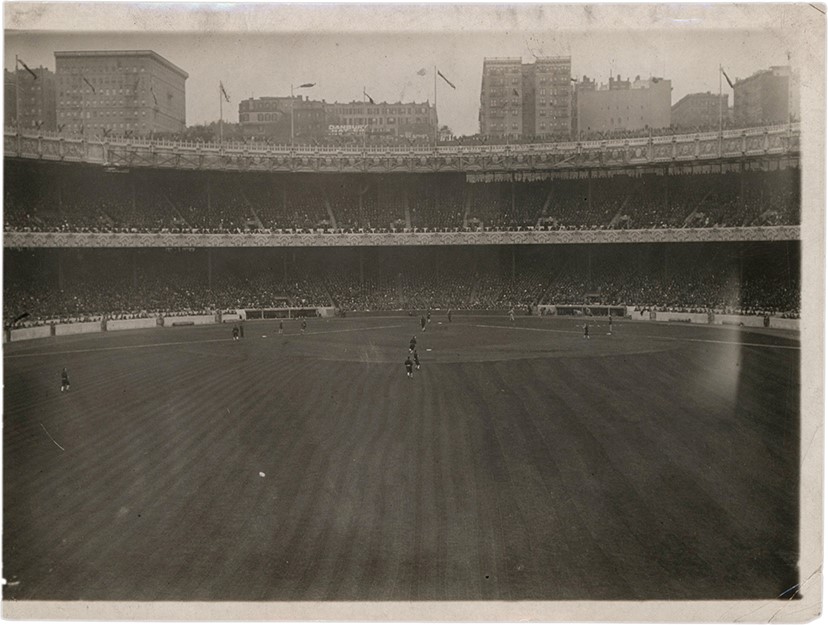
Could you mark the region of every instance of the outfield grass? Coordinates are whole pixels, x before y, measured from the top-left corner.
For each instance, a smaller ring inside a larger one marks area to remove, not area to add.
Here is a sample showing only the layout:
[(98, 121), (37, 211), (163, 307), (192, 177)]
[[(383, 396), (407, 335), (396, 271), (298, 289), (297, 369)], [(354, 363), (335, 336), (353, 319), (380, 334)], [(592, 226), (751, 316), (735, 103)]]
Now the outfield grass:
[[(424, 335), (410, 317), (312, 320), (304, 337), (293, 320), (278, 337), (276, 322), (247, 322), (244, 340), (232, 342), (229, 327), (176, 328), (55, 338), (4, 346), (4, 555), (5, 599), (98, 600), (176, 600), (773, 599), (798, 583), (799, 337), (779, 332), (647, 323), (616, 323), (613, 337), (594, 325), (588, 342), (574, 319), (481, 317), (435, 317)], [(422, 370), (409, 380), (402, 368), (411, 334), (417, 334)], [(61, 367), (68, 366), (73, 390), (59, 393)]]

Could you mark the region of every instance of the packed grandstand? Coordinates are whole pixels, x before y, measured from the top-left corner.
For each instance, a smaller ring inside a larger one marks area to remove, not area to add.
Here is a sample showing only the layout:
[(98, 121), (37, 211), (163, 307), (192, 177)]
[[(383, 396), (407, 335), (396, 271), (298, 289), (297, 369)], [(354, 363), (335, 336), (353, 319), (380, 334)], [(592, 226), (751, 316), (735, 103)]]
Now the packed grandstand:
[(4, 188), (4, 231), (75, 232), (158, 232), (225, 233), (323, 230), (332, 233), (366, 231), (420, 231), (634, 229), (704, 227), (728, 227), (799, 224), (799, 168), (741, 171), (729, 166), (703, 167), (701, 172), (667, 175), (663, 172), (630, 170), (600, 172), (602, 177), (563, 177), (531, 182), (468, 182), (463, 173), (407, 174), (280, 174), (170, 171), (142, 171), (134, 174), (102, 173), (99, 167), (6, 161), (6, 179), (15, 183)]
[[(327, 307), (343, 314), (368, 311), (489, 310), (515, 308), (538, 315), (553, 306), (608, 305), (638, 309), (799, 316), (799, 245), (797, 236), (770, 237), (773, 241), (738, 236), (728, 243), (682, 233), (800, 225), (800, 166), (796, 154), (693, 160), (636, 166), (584, 166), (515, 175), (493, 166), (492, 171), (413, 171), (285, 172), (193, 170), (174, 166), (108, 167), (92, 162), (63, 162), (33, 157), (15, 158), (6, 151), (4, 192), (5, 270), (4, 326), (26, 312), (22, 326), (65, 321), (243, 309)], [(634, 245), (614, 243), (570, 245), (513, 244), (509, 234), (644, 231)], [(340, 238), (342, 243), (239, 249), (232, 235), (311, 234)], [(354, 234), (393, 233), (415, 238), (427, 233), (457, 233), (459, 237), (435, 247), (433, 241), (350, 248)], [(74, 243), (65, 236), (124, 234), (118, 243)], [(481, 245), (463, 238), (477, 232), (504, 233), (499, 245)], [(150, 238), (162, 234), (190, 235), (182, 251)], [(61, 242), (19, 243), (30, 233), (64, 237)], [(231, 236), (204, 246), (192, 242), (203, 234)], [(647, 238), (652, 231), (667, 232), (667, 239)]]
[(517, 250), (513, 260), (509, 247), (482, 247), (333, 249), (257, 250), (224, 249), (204, 250), (8, 250), (4, 317), (9, 320), (22, 312), (31, 312), (24, 324), (154, 316), (176, 313), (207, 313), (218, 310), (334, 307), (342, 314), (367, 311), (482, 310), (504, 310), (514, 306), (524, 313), (537, 313), (546, 305), (632, 305), (644, 310), (799, 316), (799, 252), (796, 244), (747, 242), (739, 244), (701, 243), (683, 244), (681, 249), (661, 244), (642, 245), (566, 246), (566, 250), (537, 245)]

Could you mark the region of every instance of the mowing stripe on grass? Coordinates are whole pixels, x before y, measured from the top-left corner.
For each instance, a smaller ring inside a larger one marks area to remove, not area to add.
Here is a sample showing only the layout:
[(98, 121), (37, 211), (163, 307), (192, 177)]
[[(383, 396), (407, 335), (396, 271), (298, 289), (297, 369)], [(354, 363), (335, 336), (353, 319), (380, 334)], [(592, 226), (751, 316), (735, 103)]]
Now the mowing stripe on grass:
[[(706, 339), (683, 338), (651, 335), (634, 335), (639, 338), (643, 338), (683, 342), (694, 342), (753, 347), (778, 349), (801, 350), (800, 346), (741, 342), (739, 341), (730, 341)], [(576, 334), (580, 334), (581, 330), (562, 330), (547, 328), (532, 328), (516, 326), (491, 325), (481, 324), (456, 324), (459, 325), (472, 325), (473, 327), (486, 328), (518, 330), (561, 333)]]
[[(121, 350), (128, 350), (146, 348), (171, 346), (182, 345), (190, 345), (232, 341), (232, 338), (222, 338), (218, 339), (206, 339), (145, 344), (122, 346), (116, 346), (70, 350), (42, 352), (37, 352), (17, 354), (4, 354), (4, 358), (16, 358), (60, 355), (82, 353)], [(393, 325), (389, 326), (375, 326), (345, 329), (316, 331), (306, 333), (306, 336), (339, 333), (356, 332), (372, 330), (398, 328), (403, 326), (399, 325)], [(281, 336), (302, 336), (296, 332), (290, 334)]]

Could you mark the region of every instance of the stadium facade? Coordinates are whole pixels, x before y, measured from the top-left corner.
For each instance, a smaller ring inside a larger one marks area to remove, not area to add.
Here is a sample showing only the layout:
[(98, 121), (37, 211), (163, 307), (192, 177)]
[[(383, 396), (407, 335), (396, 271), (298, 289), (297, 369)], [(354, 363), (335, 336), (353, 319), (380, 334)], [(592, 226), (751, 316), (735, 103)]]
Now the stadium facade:
[(85, 136), (115, 135), (150, 136), (156, 133), (179, 133), (186, 127), (186, 102), (185, 85), (188, 73), (151, 50), (123, 50), (119, 51), (56, 51), (57, 123), (65, 127), (69, 133)]
[[(327, 261), (283, 264), (261, 283), (240, 278), (243, 290), (301, 273), (308, 293), (295, 293), (296, 301), (317, 299), (325, 310), (336, 311), (351, 291), (373, 293), (362, 261), (336, 265), (343, 247), (380, 249), (379, 265), (388, 266), (389, 250), (420, 248), (424, 255), (410, 257), (417, 276), (388, 285), (392, 273), (382, 276), (389, 297), (361, 299), (355, 306), (400, 308), (430, 292), (433, 307), (462, 290), (466, 303), (497, 308), (511, 301), (531, 306), (556, 305), (555, 298), (541, 298), (581, 273), (604, 245), (657, 245), (663, 258), (685, 258), (675, 251), (694, 244), (715, 245), (726, 258), (728, 249), (750, 264), (752, 242), (766, 259), (778, 253), (783, 272), (764, 270), (789, 296), (773, 303), (768, 291), (755, 286), (747, 300), (722, 276), (705, 295), (665, 292), (657, 271), (646, 273), (646, 289), (617, 291), (611, 303), (629, 306), (668, 300), (676, 308), (765, 311), (783, 324), (798, 311), (798, 263), (791, 263), (799, 244), (800, 212), (798, 125), (589, 143), (486, 147), (334, 148), (196, 144), (119, 139), (90, 141), (5, 134), (6, 196), (5, 249), (31, 250), (36, 267), (58, 261), (58, 277), (73, 263), (71, 249), (108, 248), (136, 266), (135, 287), (165, 290), (162, 282), (141, 283), (140, 249), (207, 250), (193, 266), (196, 281), (209, 280), (225, 249), (245, 249), (255, 257), (269, 249), (304, 255), (306, 248)], [(482, 257), (503, 254), (511, 271), (462, 274), (445, 283), (449, 268), (473, 267)], [(48, 308), (39, 319), (58, 313), (53, 294), (33, 293), (26, 309)], [(521, 263), (521, 249), (549, 248), (545, 261)], [(545, 286), (540, 292), (513, 288), (534, 275)], [(592, 287), (569, 294), (576, 301), (597, 301)], [(327, 266), (345, 271), (338, 284), (330, 285)], [(15, 298), (7, 298), (6, 320), (15, 316)], [(220, 296), (211, 302), (220, 309), (236, 301)], [(461, 260), (461, 250), (471, 250), (474, 263)], [(42, 256), (46, 248), (61, 250), (56, 256)], [(557, 245), (569, 251), (562, 256), (554, 260)], [(18, 255), (6, 267), (23, 267)], [(616, 255), (624, 266), (631, 258)]]

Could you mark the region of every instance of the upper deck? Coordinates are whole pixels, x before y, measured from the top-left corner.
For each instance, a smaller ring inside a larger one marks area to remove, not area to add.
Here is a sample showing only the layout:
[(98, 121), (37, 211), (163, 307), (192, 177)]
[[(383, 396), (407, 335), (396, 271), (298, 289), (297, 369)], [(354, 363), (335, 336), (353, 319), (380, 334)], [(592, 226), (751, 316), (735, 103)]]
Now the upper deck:
[(500, 145), (457, 145), (382, 147), (273, 145), (259, 142), (241, 143), (203, 143), (116, 137), (90, 139), (46, 133), (28, 134), (6, 129), (4, 135), (4, 153), (6, 157), (94, 164), (108, 167), (232, 171), (350, 173), (428, 173), (445, 172), (490, 173), (543, 172), (584, 169), (641, 167), (687, 163), (705, 163), (771, 156), (799, 156), (800, 128), (798, 124), (730, 130), (720, 132), (687, 134), (594, 141)]

